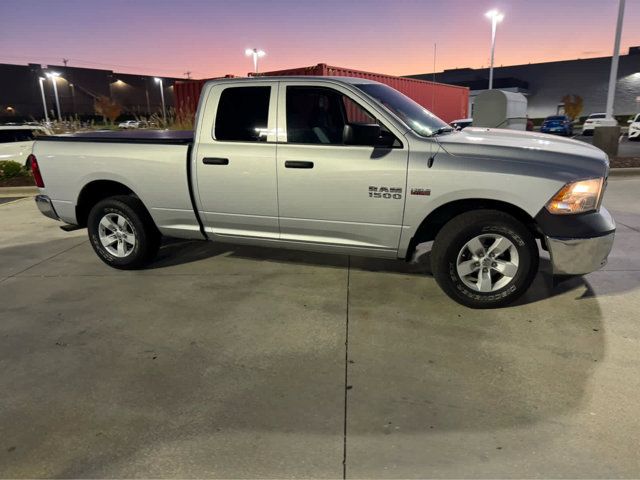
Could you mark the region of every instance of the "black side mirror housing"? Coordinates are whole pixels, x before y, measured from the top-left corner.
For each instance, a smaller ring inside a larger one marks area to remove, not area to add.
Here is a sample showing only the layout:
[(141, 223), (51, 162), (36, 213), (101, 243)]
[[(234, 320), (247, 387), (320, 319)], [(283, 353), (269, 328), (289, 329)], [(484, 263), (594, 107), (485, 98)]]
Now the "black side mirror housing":
[(343, 143), (346, 145), (355, 145), (374, 146), (379, 144), (379, 138), (381, 134), (381, 127), (377, 124), (345, 124), (343, 131)]

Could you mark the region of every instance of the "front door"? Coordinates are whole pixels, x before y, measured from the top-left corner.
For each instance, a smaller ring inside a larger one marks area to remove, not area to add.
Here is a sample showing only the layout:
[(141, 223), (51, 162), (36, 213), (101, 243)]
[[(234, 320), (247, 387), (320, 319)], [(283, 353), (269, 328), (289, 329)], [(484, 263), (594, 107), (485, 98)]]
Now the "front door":
[(206, 231), (215, 236), (227, 236), (262, 239), (277, 239), (279, 235), (278, 218), (275, 129), (276, 125), (277, 82), (230, 82), (212, 87), (202, 107), (205, 111), (196, 142), (195, 169), (197, 190), (196, 194)]
[[(279, 90), (279, 141), (277, 155), (278, 194), (281, 240), (309, 242), (327, 246), (344, 247), (392, 252), (397, 251), (401, 230), (406, 183), (408, 150), (399, 133), (394, 133), (358, 103), (345, 87), (318, 81), (317, 83), (281, 82)], [(345, 143), (345, 126), (371, 125), (376, 123), (381, 126), (381, 135), (389, 146), (389, 136), (394, 140), (394, 146), (380, 147), (378, 141)]]

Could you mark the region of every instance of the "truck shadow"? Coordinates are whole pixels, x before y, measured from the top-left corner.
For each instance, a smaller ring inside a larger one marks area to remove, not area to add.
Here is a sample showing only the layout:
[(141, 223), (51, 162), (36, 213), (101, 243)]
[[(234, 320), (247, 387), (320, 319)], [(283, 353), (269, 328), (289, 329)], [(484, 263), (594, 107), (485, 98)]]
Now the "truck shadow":
[[(352, 269), (369, 272), (383, 272), (413, 276), (425, 276), (432, 277), (429, 246), (424, 246), (414, 260), (410, 262), (399, 260), (372, 258), (320, 253), (274, 248), (246, 246), (174, 239), (165, 239), (156, 261), (146, 269), (161, 269), (221, 257), (230, 257), (265, 262), (326, 267), (331, 268), (344, 268), (348, 266)], [(598, 295), (583, 276), (565, 277), (554, 277), (551, 273), (551, 265), (548, 258), (541, 257), (539, 272), (529, 290), (518, 300), (505, 308), (511, 308), (534, 303), (586, 287), (586, 291), (577, 299), (590, 298)], [(607, 294), (621, 293), (638, 287), (631, 282), (631, 285), (617, 285), (614, 289), (608, 288)]]

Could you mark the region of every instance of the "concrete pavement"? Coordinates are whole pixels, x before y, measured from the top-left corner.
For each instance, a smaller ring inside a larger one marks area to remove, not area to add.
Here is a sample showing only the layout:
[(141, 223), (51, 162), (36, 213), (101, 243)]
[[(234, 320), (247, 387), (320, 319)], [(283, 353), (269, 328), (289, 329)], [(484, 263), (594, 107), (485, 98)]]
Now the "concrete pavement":
[(637, 313), (640, 306), (640, 177), (611, 177), (605, 203), (618, 220), (618, 236), (606, 269), (553, 286), (545, 260), (532, 290), (515, 306), (493, 311), (473, 311), (451, 302), (437, 287), (426, 265), (192, 242), (167, 242), (153, 267), (136, 273), (111, 270), (96, 259), (83, 231), (67, 233), (37, 212), (31, 198), (0, 206), (0, 477), (292, 477), (351, 478), (484, 477), (640, 477), (640, 339)]

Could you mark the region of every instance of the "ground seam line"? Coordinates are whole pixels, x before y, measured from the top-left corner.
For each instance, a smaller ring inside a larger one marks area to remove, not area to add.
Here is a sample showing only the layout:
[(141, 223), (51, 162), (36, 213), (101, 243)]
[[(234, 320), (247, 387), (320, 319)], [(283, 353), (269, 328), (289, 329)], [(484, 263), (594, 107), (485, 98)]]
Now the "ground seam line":
[(619, 224), (625, 226), (625, 227), (630, 229), (636, 232), (640, 233), (640, 230), (638, 229), (625, 224), (619, 221), (618, 222)]
[(347, 275), (346, 310), (345, 339), (345, 364), (344, 387), (344, 408), (343, 431), (343, 479), (346, 479), (347, 467), (347, 423), (348, 401), (348, 371), (349, 353), (348, 349), (349, 333), (349, 311), (350, 289), (350, 256), (348, 256)]
[(15, 277), (41, 264), (73, 249), (83, 244), (89, 240), (85, 240), (78, 244), (72, 246), (51, 256), (44, 259), (24, 269), (5, 278), (0, 281), (2, 283), (7, 280)]

